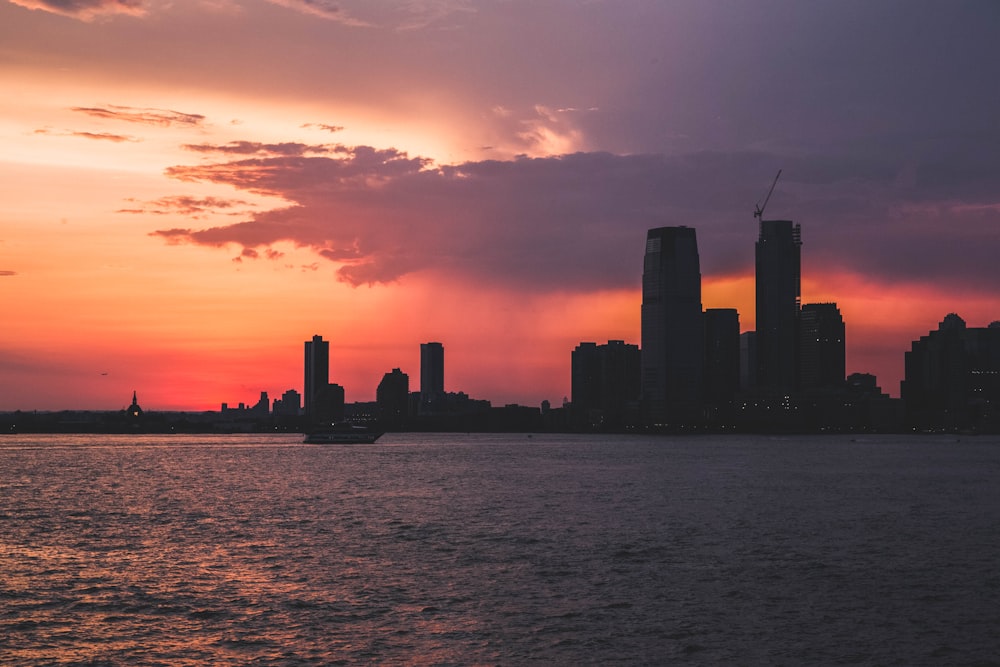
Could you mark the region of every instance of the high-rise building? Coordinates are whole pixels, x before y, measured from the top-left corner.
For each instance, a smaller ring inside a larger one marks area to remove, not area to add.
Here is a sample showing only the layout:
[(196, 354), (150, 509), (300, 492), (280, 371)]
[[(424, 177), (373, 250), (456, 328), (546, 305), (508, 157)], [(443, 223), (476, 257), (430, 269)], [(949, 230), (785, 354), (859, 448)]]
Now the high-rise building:
[(695, 229), (682, 226), (656, 228), (648, 230), (644, 260), (641, 315), (641, 386), (643, 411), (647, 423), (662, 424), (674, 419), (683, 419), (693, 416), (703, 397), (704, 335), (701, 299), (701, 276)]
[(444, 394), (444, 354), (443, 345), (438, 342), (421, 343), (420, 391), (423, 395)]
[(376, 390), (376, 402), (379, 420), (384, 428), (401, 428), (408, 414), (409, 404), (409, 376), (398, 368), (394, 368), (391, 372), (384, 375)]
[(329, 384), (329, 343), (323, 340), (320, 335), (314, 335), (311, 341), (305, 342), (304, 374), (304, 410), (307, 417), (315, 418), (317, 414), (318, 402)]
[(605, 346), (590, 342), (581, 342), (571, 354), (571, 367), (572, 410), (574, 422), (577, 426), (592, 427), (618, 428), (632, 423), (640, 392), (640, 373), (641, 357), (639, 347), (620, 340), (609, 340)]
[(801, 309), (799, 319), (799, 389), (803, 391), (811, 391), (822, 389), (843, 388), (846, 374), (845, 353), (845, 325), (836, 303), (805, 304)]
[(756, 304), (757, 386), (764, 391), (790, 393), (796, 389), (798, 335), (797, 328), (801, 294), (801, 226), (786, 220), (760, 220), (759, 237), (756, 246)]
[(905, 353), (905, 378), (901, 383), (901, 397), (904, 402), (908, 420), (912, 426), (923, 428), (984, 428), (991, 431), (1000, 427), (1000, 322), (994, 322), (985, 328), (969, 328), (963, 319), (953, 313), (946, 316), (937, 329), (913, 342), (910, 351)]
[(725, 404), (733, 400), (740, 387), (740, 330), (738, 310), (729, 308), (706, 309), (704, 313), (705, 339), (705, 395), (706, 401), (717, 406)]

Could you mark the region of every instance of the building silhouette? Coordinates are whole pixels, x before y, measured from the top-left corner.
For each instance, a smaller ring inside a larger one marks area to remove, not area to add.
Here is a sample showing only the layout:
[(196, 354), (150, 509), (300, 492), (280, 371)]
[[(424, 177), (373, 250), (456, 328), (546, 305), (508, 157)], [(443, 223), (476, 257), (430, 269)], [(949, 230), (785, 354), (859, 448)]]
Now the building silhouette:
[(591, 342), (581, 342), (571, 354), (571, 380), (573, 424), (579, 428), (594, 428), (617, 429), (632, 424), (636, 421), (640, 387), (641, 357), (638, 346), (627, 344), (620, 340), (609, 340), (604, 346)]
[(394, 429), (402, 428), (408, 416), (410, 395), (409, 386), (409, 376), (398, 368), (394, 368), (391, 372), (384, 375), (376, 390), (377, 417), (383, 428)]
[(288, 417), (294, 417), (298, 416), (301, 409), (301, 395), (295, 389), (289, 389), (283, 393), (280, 399), (274, 399), (272, 409), (273, 414), (277, 416)]
[(711, 405), (720, 406), (731, 402), (740, 388), (741, 354), (740, 328), (738, 310), (730, 308), (706, 309), (704, 313), (705, 341), (705, 400)]
[(993, 322), (986, 328), (968, 328), (964, 320), (955, 313), (946, 316), (937, 329), (913, 342), (910, 351), (905, 353), (905, 375), (901, 385), (901, 397), (904, 402), (908, 422), (914, 427), (928, 429), (977, 428), (995, 431), (1000, 425), (1000, 346), (1000, 322)]
[(344, 420), (345, 410), (345, 391), (343, 386), (333, 383), (327, 383), (317, 394), (312, 415), (312, 422), (327, 424)]
[(445, 396), (444, 383), (444, 352), (443, 345), (439, 342), (429, 342), (420, 344), (420, 398), (422, 410), (433, 411), (441, 408), (440, 404)]
[(795, 390), (797, 379), (798, 321), (801, 293), (801, 226), (786, 220), (761, 220), (755, 254), (756, 276), (756, 327), (757, 387), (765, 392), (789, 394)]
[(845, 339), (845, 325), (836, 303), (818, 303), (802, 305), (799, 317), (799, 389), (804, 392), (843, 388), (846, 374)]
[(740, 362), (740, 391), (746, 391), (751, 390), (757, 386), (757, 331), (748, 331), (740, 334)]
[(644, 420), (649, 424), (664, 424), (672, 420), (688, 420), (696, 414), (702, 400), (704, 377), (704, 333), (701, 300), (701, 274), (695, 229), (682, 226), (648, 229), (644, 260), (641, 315), (641, 399)]
[(142, 409), (137, 402), (137, 393), (134, 389), (132, 400), (130, 406), (127, 407), (124, 412), (129, 418), (136, 419), (141, 418), (144, 414)]
[(304, 355), (304, 411), (307, 418), (315, 421), (318, 417), (318, 403), (322, 394), (326, 392), (326, 388), (329, 383), (329, 343), (323, 340), (320, 335), (314, 335), (311, 341), (305, 342)]

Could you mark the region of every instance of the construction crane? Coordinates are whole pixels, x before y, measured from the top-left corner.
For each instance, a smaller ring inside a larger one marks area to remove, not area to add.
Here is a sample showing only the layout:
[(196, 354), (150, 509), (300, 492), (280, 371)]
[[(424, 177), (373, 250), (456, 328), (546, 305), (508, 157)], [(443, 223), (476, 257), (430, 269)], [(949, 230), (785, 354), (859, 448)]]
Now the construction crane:
[(783, 170), (779, 169), (767, 195), (762, 205), (758, 202), (755, 206), (754, 218), (761, 219), (767, 204), (772, 194), (776, 184)]

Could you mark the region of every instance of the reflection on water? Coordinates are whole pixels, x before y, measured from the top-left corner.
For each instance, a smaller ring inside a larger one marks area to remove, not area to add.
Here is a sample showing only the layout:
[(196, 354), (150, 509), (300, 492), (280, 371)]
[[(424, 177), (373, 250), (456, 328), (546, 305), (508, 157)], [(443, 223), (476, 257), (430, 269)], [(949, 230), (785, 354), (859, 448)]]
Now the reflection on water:
[(1000, 439), (805, 438), (682, 438), (389, 434), (375, 445), (317, 446), (299, 444), (297, 436), (8, 436), (0, 438), (0, 660), (4, 665), (137, 664), (199, 665), (466, 664), (988, 664), (1000, 654), (1000, 573), (995, 564), (1000, 548)]

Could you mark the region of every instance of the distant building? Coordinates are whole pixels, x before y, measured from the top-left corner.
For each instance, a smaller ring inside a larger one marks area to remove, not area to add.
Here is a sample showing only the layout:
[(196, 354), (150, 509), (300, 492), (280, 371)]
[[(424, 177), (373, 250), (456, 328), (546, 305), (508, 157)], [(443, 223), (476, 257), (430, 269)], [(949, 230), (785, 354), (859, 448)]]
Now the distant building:
[(304, 410), (307, 417), (314, 420), (318, 417), (318, 404), (321, 394), (325, 392), (329, 381), (329, 343), (323, 340), (321, 336), (315, 334), (311, 341), (305, 342), (304, 370)]
[(383, 427), (397, 429), (402, 427), (406, 420), (409, 410), (409, 376), (398, 368), (394, 368), (391, 372), (384, 375), (376, 390), (376, 401), (378, 418)]
[(789, 394), (795, 390), (797, 381), (798, 321), (801, 293), (801, 226), (786, 220), (760, 220), (759, 235), (755, 250), (756, 264), (756, 306), (757, 386), (767, 392)]
[(704, 372), (704, 335), (701, 300), (701, 274), (695, 229), (682, 226), (648, 229), (644, 258), (641, 316), (641, 389), (644, 418), (649, 424), (665, 424), (673, 419), (686, 420), (695, 415), (703, 398)]
[(343, 421), (345, 416), (345, 390), (340, 384), (328, 383), (323, 390), (319, 392), (314, 405), (313, 421), (319, 423), (330, 423)]
[(740, 334), (740, 387), (741, 391), (746, 391), (754, 389), (757, 385), (757, 336), (756, 331), (750, 331)]
[(274, 400), (272, 408), (273, 414), (277, 416), (288, 417), (298, 416), (301, 409), (301, 395), (295, 389), (289, 389), (283, 393), (281, 398)]
[(804, 392), (843, 388), (846, 374), (845, 337), (845, 324), (836, 303), (819, 303), (802, 305), (799, 318), (799, 389)]
[(705, 398), (708, 403), (716, 406), (723, 405), (732, 401), (740, 387), (740, 328), (738, 311), (734, 309), (720, 309), (706, 309), (704, 313), (705, 337)]
[(444, 352), (443, 345), (439, 342), (429, 342), (420, 344), (421, 359), (420, 374), (420, 386), (421, 402), (424, 409), (432, 411), (438, 409), (435, 405), (443, 399), (445, 393), (444, 382)]
[(904, 402), (908, 423), (917, 428), (982, 428), (993, 431), (1000, 427), (1000, 322), (993, 322), (986, 328), (969, 328), (957, 314), (948, 314), (939, 325), (938, 329), (912, 343), (911, 348), (905, 355), (905, 378), (901, 383), (901, 396)]
[(641, 355), (638, 346), (627, 344), (620, 340), (609, 340), (605, 346), (590, 342), (581, 342), (571, 354), (571, 370), (572, 410), (575, 424), (580, 427), (620, 428), (635, 421), (634, 411), (639, 399), (640, 389)]
[(136, 419), (143, 417), (143, 411), (137, 401), (137, 392), (134, 390), (131, 404), (125, 409), (125, 413), (129, 418)]

